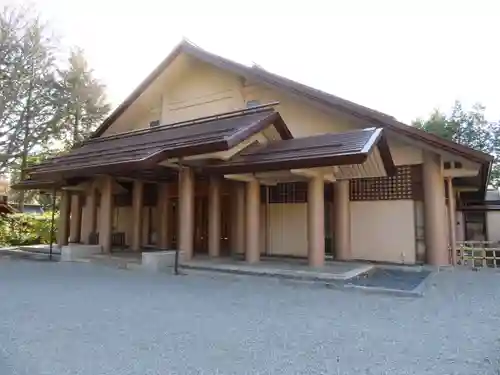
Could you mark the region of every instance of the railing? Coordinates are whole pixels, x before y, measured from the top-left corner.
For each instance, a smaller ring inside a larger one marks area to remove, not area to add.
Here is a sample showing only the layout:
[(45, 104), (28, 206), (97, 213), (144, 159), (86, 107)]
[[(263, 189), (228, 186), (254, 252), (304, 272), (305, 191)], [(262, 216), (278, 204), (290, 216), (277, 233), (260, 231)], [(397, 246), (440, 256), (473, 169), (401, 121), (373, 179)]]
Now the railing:
[(463, 242), (457, 242), (457, 265), (475, 268), (500, 268), (500, 243), (491, 241), (465, 241)]

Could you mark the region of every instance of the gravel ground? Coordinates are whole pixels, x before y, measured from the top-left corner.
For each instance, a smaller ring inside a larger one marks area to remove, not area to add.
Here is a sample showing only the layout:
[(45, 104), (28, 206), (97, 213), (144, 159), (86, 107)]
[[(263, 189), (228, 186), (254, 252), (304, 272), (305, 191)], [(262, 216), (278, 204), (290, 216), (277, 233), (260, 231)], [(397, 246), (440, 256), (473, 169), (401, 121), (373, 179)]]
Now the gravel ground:
[(0, 260), (0, 375), (54, 375), (233, 374), (500, 374), (500, 272), (444, 271), (427, 279), (429, 287), (424, 298), (405, 298), (328, 289), (322, 287), (263, 278), (191, 273), (187, 276), (153, 275), (89, 264)]

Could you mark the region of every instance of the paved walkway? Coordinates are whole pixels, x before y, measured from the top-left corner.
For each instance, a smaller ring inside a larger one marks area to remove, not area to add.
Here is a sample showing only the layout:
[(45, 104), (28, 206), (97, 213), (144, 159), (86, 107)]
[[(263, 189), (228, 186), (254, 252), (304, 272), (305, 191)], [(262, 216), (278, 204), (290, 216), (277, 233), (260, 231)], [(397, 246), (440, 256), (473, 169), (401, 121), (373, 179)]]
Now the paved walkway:
[(187, 262), (182, 262), (182, 268), (253, 275), (289, 278), (309, 280), (320, 280), (324, 281), (335, 280), (346, 280), (367, 272), (374, 268), (374, 265), (351, 262), (341, 262), (327, 261), (324, 267), (317, 269), (312, 269), (307, 265), (307, 260), (301, 259), (279, 258), (263, 257), (260, 262), (253, 264), (249, 264), (242, 259), (240, 260), (233, 258), (224, 257), (218, 258), (211, 258), (198, 256)]
[(250, 374), (464, 374), (498, 375), (500, 368), (500, 287), (500, 274), (492, 272), (445, 271), (432, 276), (427, 293), (421, 298), (402, 298), (342, 291), (276, 279), (220, 274), (190, 274), (183, 276), (135, 272), (85, 263), (53, 263), (0, 259), (0, 375), (55, 375)]

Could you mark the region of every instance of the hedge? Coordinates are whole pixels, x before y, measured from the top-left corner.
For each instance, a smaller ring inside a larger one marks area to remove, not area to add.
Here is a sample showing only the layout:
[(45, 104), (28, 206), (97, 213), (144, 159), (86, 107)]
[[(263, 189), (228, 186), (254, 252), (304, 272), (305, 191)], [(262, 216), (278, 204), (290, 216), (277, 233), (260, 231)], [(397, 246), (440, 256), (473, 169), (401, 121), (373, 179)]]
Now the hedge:
[[(15, 246), (39, 244), (46, 244), (50, 243), (51, 218), (52, 214), (51, 212), (47, 212), (42, 215), (22, 214), (16, 214), (0, 216), (0, 246)], [(53, 241), (55, 241), (57, 228), (55, 224), (54, 231)], [(54, 222), (57, 223), (57, 214)]]

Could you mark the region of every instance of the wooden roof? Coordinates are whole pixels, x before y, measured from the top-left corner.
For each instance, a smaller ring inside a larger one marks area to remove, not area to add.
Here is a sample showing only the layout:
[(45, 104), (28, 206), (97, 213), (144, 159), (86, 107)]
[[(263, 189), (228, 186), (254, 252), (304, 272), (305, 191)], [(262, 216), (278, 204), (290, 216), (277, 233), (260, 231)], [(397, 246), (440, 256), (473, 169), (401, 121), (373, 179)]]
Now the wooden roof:
[(89, 140), (79, 147), (64, 155), (50, 159), (29, 169), (30, 175), (34, 176), (39, 175), (62, 174), (66, 177), (82, 175), (82, 173), (117, 173), (121, 171), (154, 168), (159, 162), (168, 158), (174, 158), (229, 150), (251, 136), (258, 133), (273, 124), (283, 139), (290, 139), (292, 136), (279, 114), (269, 104), (255, 108), (223, 113), (207, 117), (135, 131)]
[(300, 83), (272, 73), (257, 66), (246, 66), (214, 54), (200, 48), (187, 41), (183, 40), (132, 93), (101, 125), (91, 137), (97, 138), (101, 136), (111, 125), (182, 52), (205, 62), (256, 82), (260, 82), (266, 85), (283, 90), (302, 97), (326, 108), (332, 108), (359, 118), (365, 119), (371, 124), (378, 127), (386, 127), (415, 139), (423, 141), (432, 145), (460, 155), (477, 162), (491, 162), (494, 158), (490, 155), (456, 143), (400, 122), (392, 116)]
[(207, 63), (255, 82), (261, 83), (267, 86), (281, 90), (302, 98), (326, 110), (333, 109), (367, 121), (371, 125), (385, 128), (406, 137), (455, 154), (481, 164), (479, 176), (460, 178), (456, 180), (466, 185), (480, 186), (482, 196), (485, 192), (493, 159), (490, 155), (459, 144), (403, 123), (391, 116), (328, 93), (269, 72), (257, 66), (249, 67), (211, 53), (200, 48), (183, 39), (177, 46), (111, 114), (99, 127), (91, 137), (101, 137), (117, 118), (122, 115), (125, 111), (174, 60), (178, 56), (183, 53), (187, 54)]
[(374, 147), (378, 147), (387, 174), (391, 175), (395, 169), (391, 155), (381, 128), (366, 129), (342, 133), (333, 133), (301, 138), (280, 141), (248, 148), (229, 161), (216, 163), (205, 167), (206, 171), (210, 173), (230, 174), (291, 169), (357, 164), (365, 162)]
[(36, 190), (51, 191), (59, 189), (63, 183), (61, 181), (45, 180), (39, 179), (35, 180), (27, 179), (26, 180), (20, 181), (12, 185), (11, 184), (11, 188), (15, 190)]

